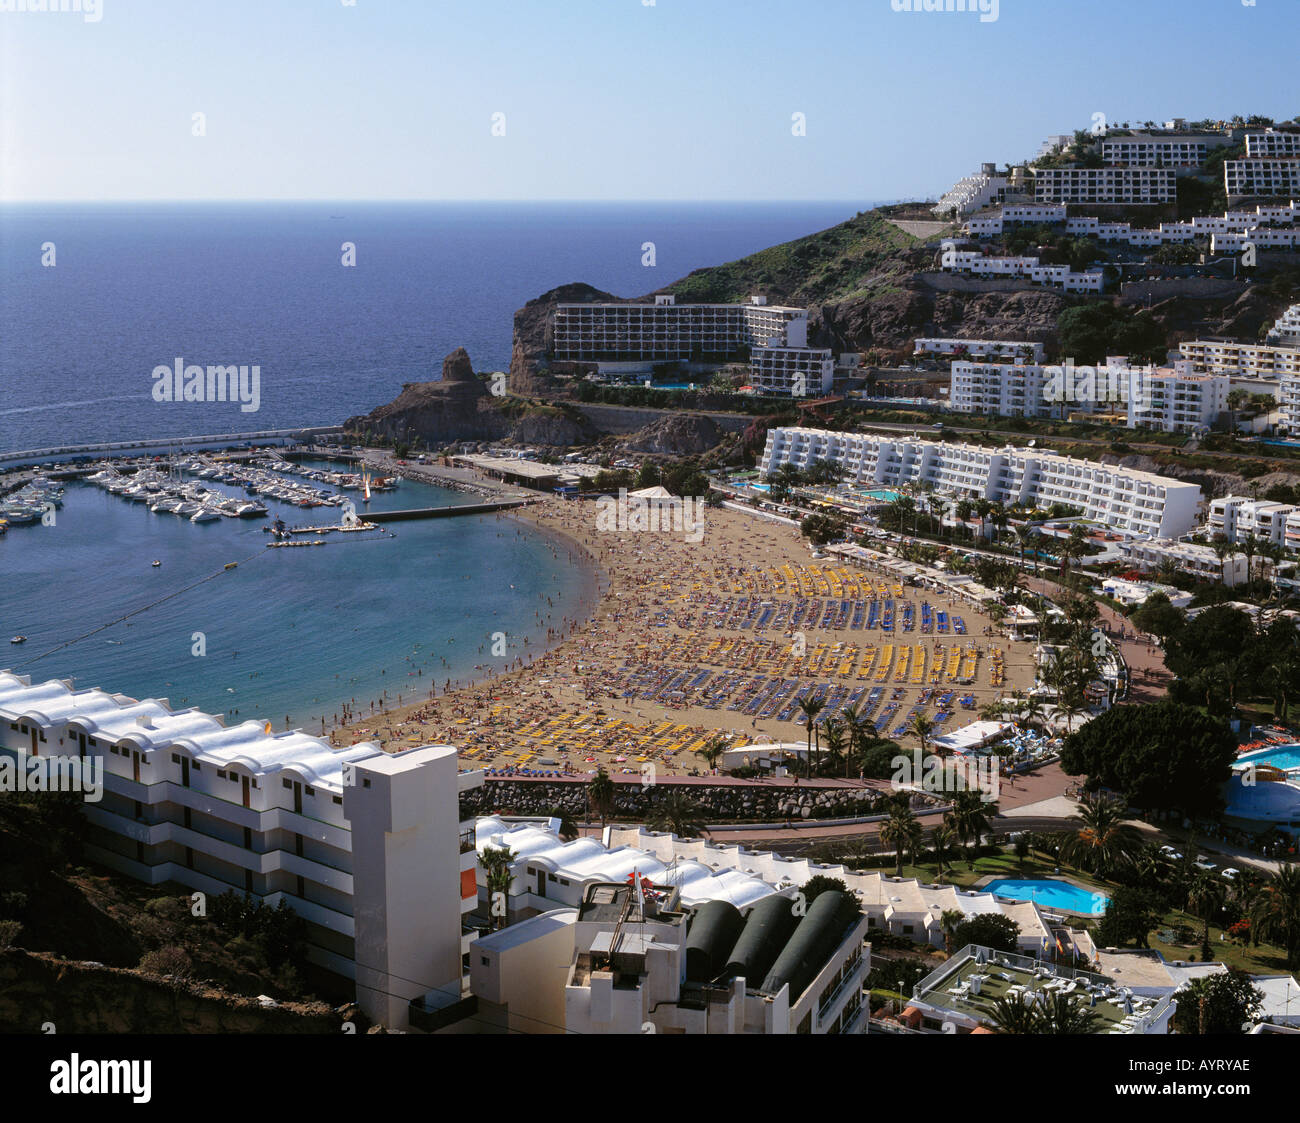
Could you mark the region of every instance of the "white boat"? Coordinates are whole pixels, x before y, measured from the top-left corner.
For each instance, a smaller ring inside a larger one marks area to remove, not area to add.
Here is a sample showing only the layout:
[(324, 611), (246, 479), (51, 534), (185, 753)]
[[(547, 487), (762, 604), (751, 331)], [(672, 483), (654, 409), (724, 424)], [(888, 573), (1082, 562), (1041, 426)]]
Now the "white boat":
[(190, 517), (197, 513), (202, 509), (199, 503), (192, 501), (179, 501), (177, 505), (173, 509), (173, 513), (185, 517)]
[(210, 507), (201, 507), (201, 508), (191, 516), (190, 521), (193, 523), (204, 523), (218, 520), (222, 517), (221, 512)]

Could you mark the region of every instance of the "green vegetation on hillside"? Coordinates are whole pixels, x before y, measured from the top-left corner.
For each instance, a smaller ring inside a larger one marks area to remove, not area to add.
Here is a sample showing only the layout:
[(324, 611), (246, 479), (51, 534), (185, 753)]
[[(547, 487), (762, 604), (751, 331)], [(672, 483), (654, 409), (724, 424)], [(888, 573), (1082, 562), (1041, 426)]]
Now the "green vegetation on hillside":
[(667, 288), (684, 302), (733, 302), (746, 300), (752, 293), (763, 292), (776, 298), (812, 304), (841, 299), (863, 288), (865, 280), (887, 263), (892, 254), (921, 245), (920, 240), (906, 233), (875, 211), (861, 213), (846, 222), (805, 237), (774, 246), (730, 263), (698, 270)]

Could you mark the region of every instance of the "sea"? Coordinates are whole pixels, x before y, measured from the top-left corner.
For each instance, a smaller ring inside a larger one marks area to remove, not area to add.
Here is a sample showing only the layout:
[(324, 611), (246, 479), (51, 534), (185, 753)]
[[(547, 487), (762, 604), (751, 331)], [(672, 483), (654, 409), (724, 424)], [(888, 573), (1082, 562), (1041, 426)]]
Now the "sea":
[[(622, 204), (332, 203), (0, 205), (0, 450), (337, 424), (392, 399), (406, 382), (436, 379), (445, 354), (464, 345), (479, 372), (509, 368), (513, 313), (527, 301), (560, 284), (579, 280), (622, 296), (642, 295), (692, 271), (829, 227), (872, 203)], [(546, 649), (548, 634), (590, 614), (599, 595), (600, 575), (564, 542), (509, 516), (493, 515), (388, 524), (388, 535), (338, 536), (316, 549), (265, 550), (264, 520), (227, 520), (199, 525), (128, 502), (89, 484), (69, 484), (53, 525), (14, 526), (0, 542), (0, 667), (185, 706), (319, 732), (348, 704), (365, 716), (372, 701), (409, 702), (446, 682), (479, 678)], [(152, 371), (181, 362), (259, 367), (259, 409), (245, 412), (238, 402), (156, 402)], [(464, 502), (462, 494), (404, 480), (397, 492), (376, 494), (371, 509)], [(336, 520), (337, 507), (303, 511), (268, 504), (289, 523)]]

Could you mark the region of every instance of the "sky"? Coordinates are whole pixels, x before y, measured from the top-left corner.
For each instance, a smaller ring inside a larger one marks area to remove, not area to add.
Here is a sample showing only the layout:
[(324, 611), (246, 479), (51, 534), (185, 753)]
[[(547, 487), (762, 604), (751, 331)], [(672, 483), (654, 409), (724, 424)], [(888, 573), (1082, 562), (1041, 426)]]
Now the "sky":
[[(1100, 113), (1111, 123), (1258, 113), (1281, 120), (1300, 114), (1296, 69), (1300, 0), (997, 0), (994, 19), (976, 13), (907, 11), (908, 0), (239, 0), (0, 0), (0, 201), (269, 199), (646, 200), (891, 200), (934, 197), (985, 161), (1017, 161), (1032, 156), (1045, 136), (1089, 127)], [(59, 4), (97, 9), (81, 12), (6, 10)]]

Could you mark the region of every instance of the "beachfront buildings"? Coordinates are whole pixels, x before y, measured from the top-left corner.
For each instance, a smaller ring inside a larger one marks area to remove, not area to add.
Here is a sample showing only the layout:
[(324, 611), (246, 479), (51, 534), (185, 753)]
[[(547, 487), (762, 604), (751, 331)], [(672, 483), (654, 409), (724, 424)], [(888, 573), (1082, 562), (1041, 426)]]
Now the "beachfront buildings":
[(1229, 199), (1253, 196), (1276, 196), (1292, 198), (1300, 193), (1300, 158), (1294, 157), (1287, 158), (1249, 157), (1224, 161), (1225, 192)]
[(1245, 557), (1238, 554), (1226, 554), (1221, 560), (1213, 547), (1164, 537), (1130, 539), (1121, 544), (1120, 551), (1134, 566), (1148, 572), (1154, 572), (1167, 565), (1205, 581), (1216, 582), (1232, 587), (1247, 579), (1247, 563)]
[(556, 361), (596, 363), (603, 374), (638, 373), (660, 363), (681, 362), (718, 363), (749, 357), (752, 383), (759, 389), (816, 396), (830, 393), (834, 363), (829, 349), (808, 348), (808, 317), (806, 309), (767, 304), (765, 297), (753, 296), (749, 303), (678, 304), (674, 295), (657, 295), (653, 302), (564, 303), (556, 305), (552, 327), (551, 357)]
[(1287, 535), (1288, 521), (1297, 509), (1294, 505), (1230, 495), (1213, 500), (1208, 508), (1207, 527), (1213, 534), (1222, 534), (1230, 543), (1239, 544), (1252, 537), (1259, 543), (1270, 543), (1280, 546), (1289, 546)]
[(1038, 168), (1034, 172), (1035, 201), (1041, 204), (1057, 204), (1095, 206), (1157, 206), (1172, 203), (1175, 199), (1175, 171), (1171, 168), (1143, 167), (1105, 167), (1101, 168)]
[(1216, 373), (1271, 380), (1300, 376), (1300, 346), (1267, 343), (1257, 344), (1212, 339), (1188, 341), (1178, 344), (1178, 351), (1196, 369)]
[(1194, 527), (1202, 494), (1197, 485), (1144, 472), (1067, 457), (1034, 448), (992, 448), (948, 442), (836, 432), (790, 426), (769, 431), (760, 466), (765, 475), (787, 462), (803, 469), (823, 459), (839, 463), (847, 470), (847, 481), (883, 487), (924, 486), (944, 494), (1048, 508), (1057, 503), (1079, 509), (1084, 517), (1133, 534), (1176, 537)]
[(952, 362), (949, 396), (949, 406), (954, 412), (1027, 418), (1060, 419), (1063, 401), (1053, 394), (1053, 389), (1060, 385), (1060, 379), (1053, 380), (1050, 370), (1036, 363), (980, 362), (959, 360)]
[(34, 684), (24, 677), (0, 671), (0, 752), (24, 764), (42, 757), (73, 756), (103, 763), (103, 799), (84, 804), (89, 826), (87, 857), (148, 884), (174, 883), (211, 895), (234, 890), (272, 906), (285, 903), (306, 921), (311, 962), (356, 983), (358, 1001), (372, 1018), (391, 1027), (405, 1026), (411, 1000), (454, 1007), (461, 1001), (461, 964), (470, 940), (461, 918), (476, 906), (475, 851), (461, 844), (457, 792), (483, 783), (482, 772), (458, 773), (456, 749), (437, 745), (389, 755), (370, 742), (341, 749), (299, 731), (276, 733), (259, 720), (226, 727), (222, 719), (193, 709), (172, 710), (165, 700), (138, 700), (57, 680)]

